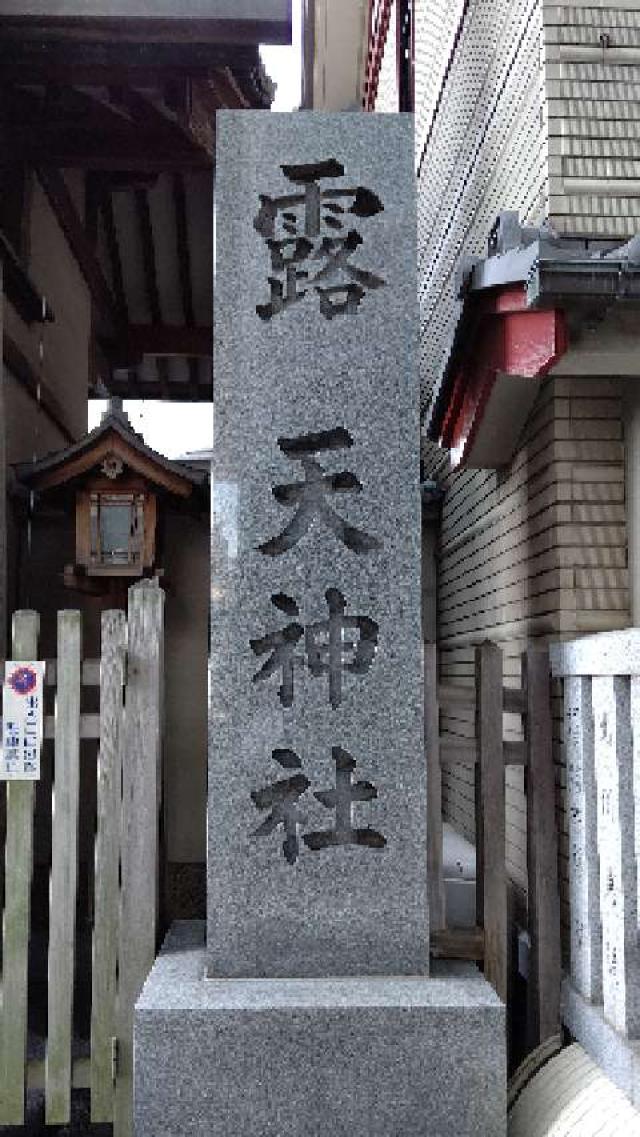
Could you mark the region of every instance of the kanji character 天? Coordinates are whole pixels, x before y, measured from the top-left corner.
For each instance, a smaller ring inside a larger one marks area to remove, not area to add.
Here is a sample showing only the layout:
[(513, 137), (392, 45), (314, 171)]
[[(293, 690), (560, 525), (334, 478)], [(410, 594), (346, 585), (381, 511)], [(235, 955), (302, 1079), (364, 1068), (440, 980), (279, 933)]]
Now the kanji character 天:
[(315, 520), (319, 520), (334, 533), (336, 537), (352, 551), (358, 554), (366, 554), (381, 548), (381, 541), (345, 521), (329, 504), (328, 500), (332, 495), (362, 492), (362, 483), (353, 472), (345, 470), (327, 474), (315, 456), (320, 452), (347, 449), (353, 445), (353, 438), (346, 429), (339, 427), (331, 430), (278, 439), (279, 448), (288, 458), (301, 464), (305, 481), (273, 486), (272, 494), (280, 504), (297, 509), (291, 521), (279, 535), (258, 546), (260, 553), (271, 556), (281, 555), (295, 546), (308, 531)]

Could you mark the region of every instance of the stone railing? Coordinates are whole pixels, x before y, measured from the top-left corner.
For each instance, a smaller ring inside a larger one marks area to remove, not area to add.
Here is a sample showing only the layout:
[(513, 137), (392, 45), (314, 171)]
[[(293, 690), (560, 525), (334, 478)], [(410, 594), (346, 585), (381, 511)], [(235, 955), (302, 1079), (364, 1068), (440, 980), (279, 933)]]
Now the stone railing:
[[(564, 679), (564, 734), (567, 774), (566, 807), (569, 839), (570, 977), (563, 1003), (595, 1009), (618, 1034), (629, 1039), (640, 1039), (640, 946), (638, 936), (638, 853), (640, 838), (640, 627), (619, 632), (605, 633), (551, 647), (552, 675)], [(575, 1016), (568, 1013), (573, 1034)]]

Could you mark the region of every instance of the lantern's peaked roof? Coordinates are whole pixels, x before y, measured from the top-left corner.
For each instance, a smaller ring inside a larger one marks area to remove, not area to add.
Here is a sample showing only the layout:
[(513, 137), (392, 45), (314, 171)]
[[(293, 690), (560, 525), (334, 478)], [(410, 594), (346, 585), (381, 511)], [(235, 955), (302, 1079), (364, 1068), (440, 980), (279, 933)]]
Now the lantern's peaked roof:
[(21, 463), (14, 468), (19, 482), (35, 490), (53, 489), (88, 474), (109, 455), (115, 454), (132, 470), (169, 493), (183, 498), (190, 497), (195, 488), (207, 488), (208, 472), (191, 466), (184, 462), (172, 461), (146, 445), (141, 435), (135, 432), (118, 402), (114, 401), (96, 428), (68, 448), (52, 453), (34, 463)]

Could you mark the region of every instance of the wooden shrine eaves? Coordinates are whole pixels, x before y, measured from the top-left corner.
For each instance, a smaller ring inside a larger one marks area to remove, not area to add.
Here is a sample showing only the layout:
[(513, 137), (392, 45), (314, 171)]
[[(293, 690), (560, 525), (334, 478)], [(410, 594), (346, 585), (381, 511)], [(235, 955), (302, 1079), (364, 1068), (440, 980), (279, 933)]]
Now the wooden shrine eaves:
[(147, 446), (133, 430), (124, 416), (110, 414), (91, 432), (67, 449), (51, 455), (34, 464), (26, 463), (16, 467), (18, 479), (38, 491), (57, 488), (90, 473), (109, 455), (116, 453), (128, 467), (159, 488), (177, 497), (189, 498), (195, 488), (206, 485), (206, 474), (173, 463)]

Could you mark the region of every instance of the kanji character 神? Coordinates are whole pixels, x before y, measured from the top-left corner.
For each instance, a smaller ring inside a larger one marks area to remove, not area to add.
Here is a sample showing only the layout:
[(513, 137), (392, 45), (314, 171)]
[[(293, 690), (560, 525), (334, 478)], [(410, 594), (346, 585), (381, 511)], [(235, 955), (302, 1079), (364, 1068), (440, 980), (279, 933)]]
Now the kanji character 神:
[[(377, 195), (364, 187), (321, 189), (321, 179), (334, 179), (344, 176), (344, 166), (334, 158), (316, 163), (281, 166), (284, 176), (294, 185), (302, 187), (300, 191), (278, 197), (260, 195), (261, 207), (254, 221), (254, 227), (263, 237), (270, 251), (273, 275), (268, 278), (271, 292), (270, 302), (256, 306), (257, 314), (265, 321), (304, 298), (312, 286), (318, 294), (321, 314), (328, 319), (344, 314), (354, 314), (367, 291), (379, 288), (385, 283), (383, 278), (352, 263), (352, 258), (364, 240), (355, 227), (345, 231), (345, 213), (361, 218), (370, 218), (383, 211), (384, 207)], [(312, 272), (312, 262), (323, 262), (316, 273)]]
[[(342, 701), (343, 671), (361, 676), (366, 673), (373, 663), (377, 649), (379, 626), (370, 616), (346, 616), (346, 598), (336, 589), (330, 587), (325, 594), (329, 612), (329, 618), (309, 624), (305, 629), (296, 618), (284, 627), (259, 639), (252, 639), (249, 646), (257, 656), (271, 652), (270, 657), (253, 678), (253, 683), (265, 680), (278, 671), (283, 676), (277, 693), (283, 706), (288, 708), (293, 704), (295, 667), (306, 664), (314, 677), (328, 676), (329, 700), (334, 710)], [(299, 618), (300, 614), (298, 604), (284, 593), (272, 596), (272, 604), (288, 615)], [(304, 653), (296, 649), (304, 636)]]
[(273, 486), (272, 494), (280, 504), (297, 509), (288, 526), (277, 536), (258, 546), (260, 553), (271, 556), (280, 555), (292, 548), (309, 530), (314, 520), (320, 521), (328, 528), (351, 550), (359, 554), (369, 553), (382, 547), (380, 541), (347, 522), (332, 509), (327, 499), (333, 495), (362, 492), (362, 484), (355, 474), (346, 470), (335, 473), (326, 473), (315, 456), (320, 452), (347, 449), (353, 445), (353, 438), (346, 429), (339, 427), (331, 430), (311, 433), (293, 438), (278, 438), (279, 449), (289, 458), (301, 464), (305, 481)]

